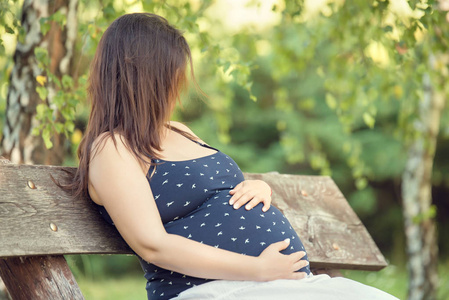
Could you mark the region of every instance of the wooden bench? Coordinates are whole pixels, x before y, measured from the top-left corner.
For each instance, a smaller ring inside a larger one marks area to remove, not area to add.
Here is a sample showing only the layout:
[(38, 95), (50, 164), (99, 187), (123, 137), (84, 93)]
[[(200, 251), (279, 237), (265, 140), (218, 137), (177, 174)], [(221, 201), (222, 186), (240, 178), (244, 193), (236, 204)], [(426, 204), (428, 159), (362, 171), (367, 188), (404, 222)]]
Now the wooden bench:
[[(15, 165), (0, 157), (0, 275), (13, 299), (84, 299), (82, 294), (63, 256), (73, 254), (133, 254), (113, 226), (106, 224), (88, 199), (73, 200), (53, 183), (50, 177), (51, 173), (57, 180), (64, 177), (63, 167), (32, 165)], [(261, 179), (269, 183), (273, 190), (273, 203), (284, 213), (300, 236), (308, 253), (311, 267), (315, 273), (331, 273), (340, 269), (380, 270), (388, 264), (367, 231), (331, 178), (320, 176), (303, 176), (268, 173), (266, 174), (245, 174), (247, 179)]]

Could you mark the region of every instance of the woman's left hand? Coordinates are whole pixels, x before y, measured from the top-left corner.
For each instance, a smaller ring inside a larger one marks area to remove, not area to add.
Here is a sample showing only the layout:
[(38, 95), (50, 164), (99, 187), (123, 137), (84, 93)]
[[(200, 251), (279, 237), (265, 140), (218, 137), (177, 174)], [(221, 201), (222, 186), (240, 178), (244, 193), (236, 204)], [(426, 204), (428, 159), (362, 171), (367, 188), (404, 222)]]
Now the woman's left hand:
[(233, 205), (234, 209), (238, 209), (245, 204), (245, 210), (250, 210), (260, 203), (262, 202), (264, 205), (262, 211), (266, 212), (270, 208), (271, 200), (271, 189), (269, 185), (265, 182), (261, 180), (245, 180), (237, 185), (230, 193), (232, 196), (229, 202), (230, 205)]

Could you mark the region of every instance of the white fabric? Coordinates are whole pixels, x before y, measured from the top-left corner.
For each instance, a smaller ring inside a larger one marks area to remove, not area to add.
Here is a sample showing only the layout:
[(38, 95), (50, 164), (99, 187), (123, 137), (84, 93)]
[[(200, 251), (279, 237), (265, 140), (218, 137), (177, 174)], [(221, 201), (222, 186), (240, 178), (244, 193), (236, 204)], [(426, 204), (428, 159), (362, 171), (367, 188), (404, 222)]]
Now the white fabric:
[(325, 274), (313, 276), (299, 280), (280, 280), (265, 282), (241, 281), (217, 280), (191, 288), (183, 292), (172, 300), (201, 300), (205, 299), (224, 300), (236, 299), (243, 300), (275, 300), (279, 299), (286, 300), (319, 300), (323, 299), (342, 300), (399, 300), (397, 298), (377, 289), (343, 277), (336, 277), (332, 278)]

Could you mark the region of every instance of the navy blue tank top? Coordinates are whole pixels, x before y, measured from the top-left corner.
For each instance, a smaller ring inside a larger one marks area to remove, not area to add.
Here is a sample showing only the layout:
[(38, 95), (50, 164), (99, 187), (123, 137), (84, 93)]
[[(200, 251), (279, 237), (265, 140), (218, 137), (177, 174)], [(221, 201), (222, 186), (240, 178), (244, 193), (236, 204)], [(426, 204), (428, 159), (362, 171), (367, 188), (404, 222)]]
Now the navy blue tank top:
[[(151, 160), (156, 164), (151, 166), (148, 172), (147, 177), (162, 220), (167, 233), (179, 235), (211, 246), (246, 255), (257, 256), (270, 244), (290, 238), (291, 242), (288, 248), (282, 251), (283, 255), (299, 251), (305, 251), (304, 246), (286, 218), (278, 209), (273, 206), (266, 212), (262, 211), (262, 203), (248, 211), (243, 207), (236, 210), (229, 204), (230, 192), (236, 185), (245, 180), (239, 167), (229, 156), (210, 146), (194, 141), (200, 145), (218, 151), (214, 154), (195, 159), (180, 161), (168, 161), (160, 159)], [(146, 289), (149, 300), (160, 300), (173, 298), (183, 291), (191, 287), (208, 282), (208, 278), (197, 278), (164, 269), (145, 261), (139, 257), (147, 282)], [(113, 224), (104, 207), (100, 206), (100, 212), (109, 223)], [(310, 270), (308, 266), (300, 270), (309, 274)]]

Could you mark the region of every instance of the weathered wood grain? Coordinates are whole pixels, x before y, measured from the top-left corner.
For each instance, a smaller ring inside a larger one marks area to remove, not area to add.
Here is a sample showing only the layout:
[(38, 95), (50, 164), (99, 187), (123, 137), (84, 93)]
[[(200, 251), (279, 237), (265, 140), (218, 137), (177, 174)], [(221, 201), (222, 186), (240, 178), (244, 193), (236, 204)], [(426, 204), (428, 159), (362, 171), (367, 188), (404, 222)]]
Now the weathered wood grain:
[(0, 276), (3, 280), (10, 295), (14, 300), (56, 300), (65, 299), (82, 300), (84, 298), (73, 275), (70, 270), (63, 256), (44, 256), (22, 257), (16, 257), (0, 259)]
[(273, 193), (272, 198), (273, 202), (285, 215), (300, 237), (308, 253), (311, 265), (315, 268), (380, 270), (387, 265), (386, 261), (364, 226), (331, 178), (324, 176), (311, 176), (291, 175), (272, 173), (264, 174), (246, 174), (246, 179), (261, 179), (265, 181), (272, 187)]
[[(50, 173), (58, 180), (63, 178), (65, 174), (61, 167), (6, 164), (0, 164), (0, 257), (36, 255), (93, 253), (112, 254), (133, 254), (114, 227), (106, 224), (97, 212), (95, 206), (87, 199), (73, 200), (52, 182)], [(269, 183), (273, 190), (273, 203), (284, 213), (300, 236), (307, 250), (312, 268), (340, 268), (377, 270), (386, 266), (385, 260), (363, 225), (330, 177), (287, 175), (268, 173), (266, 174), (244, 174), (249, 179), (262, 179)]]
[(59, 167), (9, 164), (0, 166), (0, 257), (33, 255), (95, 253), (124, 253), (129, 254), (133, 253), (122, 239), (114, 227), (107, 225), (98, 213), (92, 202), (87, 199), (73, 199), (58, 187), (50, 178), (51, 173), (57, 180), (62, 178), (67, 174)]

